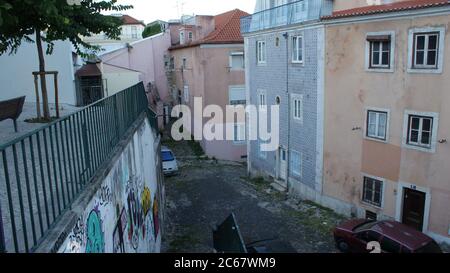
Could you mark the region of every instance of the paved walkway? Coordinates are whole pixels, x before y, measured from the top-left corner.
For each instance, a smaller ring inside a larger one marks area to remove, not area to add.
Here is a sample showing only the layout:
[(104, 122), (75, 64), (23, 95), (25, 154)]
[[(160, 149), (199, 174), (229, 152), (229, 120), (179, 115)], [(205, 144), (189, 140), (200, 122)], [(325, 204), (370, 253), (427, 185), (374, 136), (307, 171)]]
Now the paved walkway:
[[(18, 133), (14, 132), (13, 120), (5, 120), (0, 122), (0, 144), (5, 143), (26, 133), (32, 131), (41, 127), (46, 124), (34, 124), (25, 122), (26, 119), (35, 118), (36, 116), (36, 103), (24, 103), (23, 111), (17, 122), (18, 124)], [(80, 108), (68, 105), (62, 104), (60, 106), (60, 115), (63, 116), (74, 112)], [(55, 107), (53, 103), (49, 105), (52, 116), (56, 115), (55, 114)]]
[[(180, 176), (171, 177), (166, 179), (166, 198), (167, 198), (165, 239), (163, 243), (163, 252), (195, 253), (212, 252), (212, 228), (223, 221), (231, 212), (235, 213), (245, 243), (266, 239), (275, 238), (289, 244), (298, 252), (336, 252), (334, 245), (331, 228), (343, 219), (330, 211), (307, 202), (289, 199), (283, 194), (272, 190), (267, 182), (260, 180), (250, 180), (246, 178), (246, 167), (238, 164), (217, 163), (200, 159), (192, 159), (188, 161), (182, 160)], [(177, 151), (188, 152), (188, 148), (195, 145), (171, 142), (165, 144), (173, 149), (177, 156)]]

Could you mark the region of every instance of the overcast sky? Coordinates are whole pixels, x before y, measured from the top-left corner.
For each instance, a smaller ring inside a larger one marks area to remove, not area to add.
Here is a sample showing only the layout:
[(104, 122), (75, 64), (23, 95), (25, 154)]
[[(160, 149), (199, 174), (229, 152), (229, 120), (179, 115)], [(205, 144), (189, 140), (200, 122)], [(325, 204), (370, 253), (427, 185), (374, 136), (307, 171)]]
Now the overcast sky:
[(140, 20), (144, 20), (146, 24), (158, 19), (164, 20), (177, 19), (183, 14), (192, 15), (192, 14), (201, 15), (215, 15), (237, 8), (252, 14), (256, 4), (256, 0), (119, 0), (118, 4), (129, 4), (134, 6), (134, 9), (122, 12), (122, 13), (127, 14)]

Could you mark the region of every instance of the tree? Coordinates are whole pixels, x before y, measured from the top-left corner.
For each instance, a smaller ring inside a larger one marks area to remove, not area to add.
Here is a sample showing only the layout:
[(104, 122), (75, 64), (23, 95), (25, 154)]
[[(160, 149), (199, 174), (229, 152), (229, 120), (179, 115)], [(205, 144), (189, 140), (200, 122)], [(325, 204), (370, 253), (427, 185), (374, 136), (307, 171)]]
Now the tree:
[(83, 42), (82, 36), (88, 37), (93, 34), (104, 33), (109, 39), (118, 39), (121, 32), (120, 26), (122, 25), (120, 18), (104, 15), (100, 12), (107, 11), (122, 11), (132, 8), (132, 6), (118, 5), (116, 0), (103, 1), (91, 0), (81, 0), (77, 1), (71, 0), (0, 0), (0, 25), (0, 54), (8, 53), (12, 54), (16, 53), (22, 42), (35, 42), (37, 48), (39, 63), (40, 82), (42, 95), (44, 119), (48, 121), (51, 119), (48, 105), (48, 99), (46, 82), (45, 77), (45, 61), (43, 47), (43, 42), (47, 43), (46, 55), (50, 55), (53, 51), (54, 41), (61, 40), (69, 40), (74, 46), (79, 54), (83, 56), (85, 55), (81, 48), (96, 50), (100, 48)]
[(162, 26), (158, 23), (157, 23), (150, 25), (146, 26), (142, 34), (143, 38), (151, 37), (152, 36), (158, 34), (162, 32), (161, 27)]

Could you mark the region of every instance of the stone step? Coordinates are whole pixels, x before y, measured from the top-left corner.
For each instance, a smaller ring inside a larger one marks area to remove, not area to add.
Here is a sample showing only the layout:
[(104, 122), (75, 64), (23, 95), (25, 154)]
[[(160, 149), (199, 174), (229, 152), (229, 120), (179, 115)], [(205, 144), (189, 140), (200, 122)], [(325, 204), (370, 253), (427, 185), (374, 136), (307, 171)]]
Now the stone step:
[(287, 187), (280, 183), (276, 182), (272, 183), (271, 182), (271, 187), (280, 192), (286, 192), (287, 188)]

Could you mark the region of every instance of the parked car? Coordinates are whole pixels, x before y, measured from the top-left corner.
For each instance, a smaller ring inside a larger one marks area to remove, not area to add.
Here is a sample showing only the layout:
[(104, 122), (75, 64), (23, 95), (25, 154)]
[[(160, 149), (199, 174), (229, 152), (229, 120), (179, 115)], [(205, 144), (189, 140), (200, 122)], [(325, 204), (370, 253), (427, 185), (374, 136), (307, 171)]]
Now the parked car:
[(363, 219), (358, 219), (345, 222), (335, 228), (333, 232), (337, 248), (343, 252), (352, 252), (361, 253), (374, 251), (372, 247), (368, 247), (369, 242), (377, 242), (380, 248), (382, 253), (442, 253), (442, 251), (437, 243), (433, 239), (421, 232), (395, 221), (374, 221)]
[(178, 166), (177, 161), (172, 151), (168, 148), (164, 146), (162, 146), (161, 150), (161, 154), (163, 169), (163, 174), (167, 176), (169, 175), (173, 175), (178, 173)]

